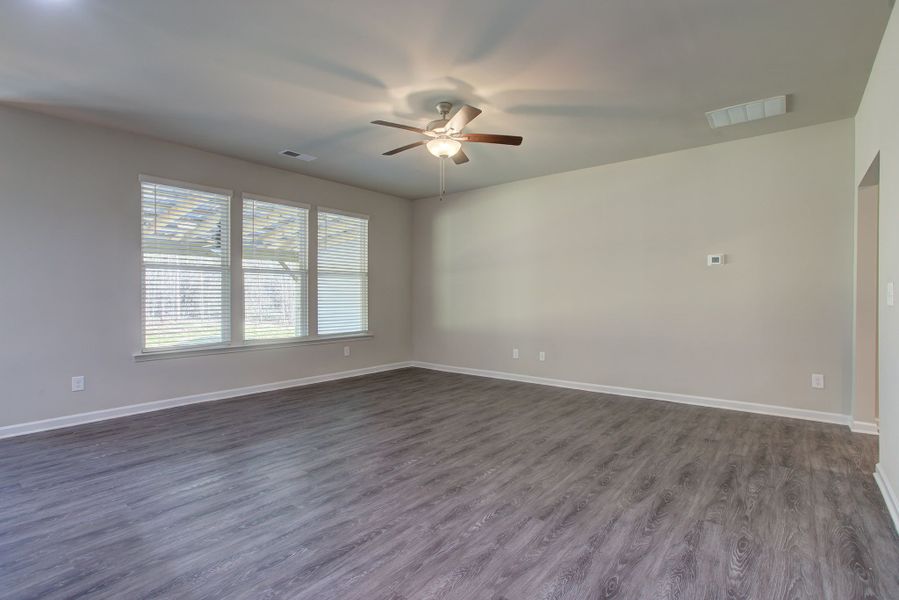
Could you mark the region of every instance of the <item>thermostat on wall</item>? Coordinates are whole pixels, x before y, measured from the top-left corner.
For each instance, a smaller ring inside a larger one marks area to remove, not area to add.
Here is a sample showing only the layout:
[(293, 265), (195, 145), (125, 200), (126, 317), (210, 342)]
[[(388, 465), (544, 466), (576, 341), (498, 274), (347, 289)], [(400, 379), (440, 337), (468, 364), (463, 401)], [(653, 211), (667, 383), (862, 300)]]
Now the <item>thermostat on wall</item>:
[(711, 254), (707, 256), (707, 266), (713, 266), (724, 265), (726, 258), (726, 254)]

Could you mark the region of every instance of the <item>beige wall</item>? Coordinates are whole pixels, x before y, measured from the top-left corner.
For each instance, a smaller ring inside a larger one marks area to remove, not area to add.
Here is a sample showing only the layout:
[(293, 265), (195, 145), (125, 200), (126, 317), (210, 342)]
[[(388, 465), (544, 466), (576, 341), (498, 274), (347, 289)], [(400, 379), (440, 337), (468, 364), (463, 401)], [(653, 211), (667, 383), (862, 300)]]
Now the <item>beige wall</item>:
[[(848, 414), (851, 391), (852, 247), (852, 123), (848, 120), (632, 161), (533, 179), (414, 203), (414, 358), (423, 361), (662, 392), (677, 393)], [(704, 264), (708, 253), (727, 253), (728, 264), (713, 269)], [(811, 389), (811, 373), (826, 375), (826, 389)], [(510, 357), (513, 346), (522, 351), (519, 361)], [(545, 363), (537, 360), (539, 350), (548, 353)]]
[(880, 157), (879, 216), (879, 381), (880, 457), (882, 470), (893, 487), (893, 493), (899, 496), (899, 368), (899, 306), (886, 306), (886, 282), (899, 283), (899, 166), (899, 113), (895, 110), (899, 103), (899, 18), (894, 11), (885, 33), (861, 104), (855, 120), (855, 180), (860, 183), (879, 152)]
[[(411, 204), (406, 200), (266, 167), (173, 144), (7, 108), (0, 109), (0, 323), (0, 426), (195, 394), (268, 383), (410, 359), (410, 274)], [(135, 363), (132, 356), (139, 348), (139, 173), (232, 189), (237, 197), (244, 191), (370, 214), (371, 340), (352, 342), (352, 357), (344, 358), (341, 343)], [(87, 390), (76, 393), (69, 391), (71, 376), (86, 375)]]

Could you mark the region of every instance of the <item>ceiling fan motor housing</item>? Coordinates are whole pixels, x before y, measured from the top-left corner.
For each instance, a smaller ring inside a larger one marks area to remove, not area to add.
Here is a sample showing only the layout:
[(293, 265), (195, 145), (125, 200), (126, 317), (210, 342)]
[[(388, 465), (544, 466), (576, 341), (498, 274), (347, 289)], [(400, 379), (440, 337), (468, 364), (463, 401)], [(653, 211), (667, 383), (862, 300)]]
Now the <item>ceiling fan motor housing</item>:
[(429, 122), (426, 127), (426, 130), (437, 133), (444, 133), (446, 124), (448, 123), (448, 115), (452, 108), (453, 104), (447, 101), (442, 101), (437, 104), (435, 108), (442, 118)]
[(446, 124), (448, 123), (448, 119), (440, 119), (431, 121), (427, 124), (426, 129), (427, 131), (437, 133), (444, 133)]

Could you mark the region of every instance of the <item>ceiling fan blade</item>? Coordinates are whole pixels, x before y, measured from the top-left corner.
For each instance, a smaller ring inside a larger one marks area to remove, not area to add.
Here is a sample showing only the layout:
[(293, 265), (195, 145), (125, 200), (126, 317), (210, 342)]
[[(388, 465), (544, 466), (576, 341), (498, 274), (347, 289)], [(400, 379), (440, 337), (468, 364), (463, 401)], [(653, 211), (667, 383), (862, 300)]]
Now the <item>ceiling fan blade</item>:
[(455, 138), (461, 141), (475, 142), (482, 143), (488, 143), (510, 145), (518, 146), (522, 143), (523, 138), (519, 136), (515, 136), (492, 134), (468, 134)]
[(460, 149), (456, 154), (452, 156), (453, 162), (458, 165), (463, 164), (469, 162), (468, 156)]
[(427, 133), (424, 129), (412, 126), (389, 122), (381, 120), (377, 120), (370, 122), (373, 124), (396, 128), (397, 128), (423, 134)]
[(465, 126), (482, 112), (481, 110), (469, 105), (463, 105), (447, 123), (445, 127), (448, 130), (452, 130), (459, 133)]
[(397, 154), (406, 150), (414, 148), (425, 144), (425, 141), (419, 141), (414, 143), (391, 150), (382, 154), (385, 156), (391, 156)]

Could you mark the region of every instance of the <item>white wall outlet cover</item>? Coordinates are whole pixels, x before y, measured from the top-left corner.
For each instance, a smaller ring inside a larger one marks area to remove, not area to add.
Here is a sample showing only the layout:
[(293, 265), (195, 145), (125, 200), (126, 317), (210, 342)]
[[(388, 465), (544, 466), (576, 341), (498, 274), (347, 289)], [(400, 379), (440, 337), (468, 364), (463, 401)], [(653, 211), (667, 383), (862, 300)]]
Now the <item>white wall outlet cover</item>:
[(84, 391), (85, 387), (85, 376), (76, 376), (71, 378), (71, 390), (74, 392), (80, 391)]
[(707, 266), (717, 266), (725, 264), (726, 260), (726, 254), (708, 254), (707, 257)]
[(350, 355), (351, 353), (350, 348), (349, 346), (344, 346), (344, 348), (343, 352), (345, 357), (351, 356)]
[(539, 353), (539, 361), (545, 361), (546, 357), (546, 353), (542, 351), (540, 352)]
[(825, 387), (824, 378), (824, 374), (812, 374), (812, 387), (816, 389), (822, 389)]
[(517, 348), (513, 348), (512, 351), (512, 358), (515, 359), (519, 359), (519, 349)]

